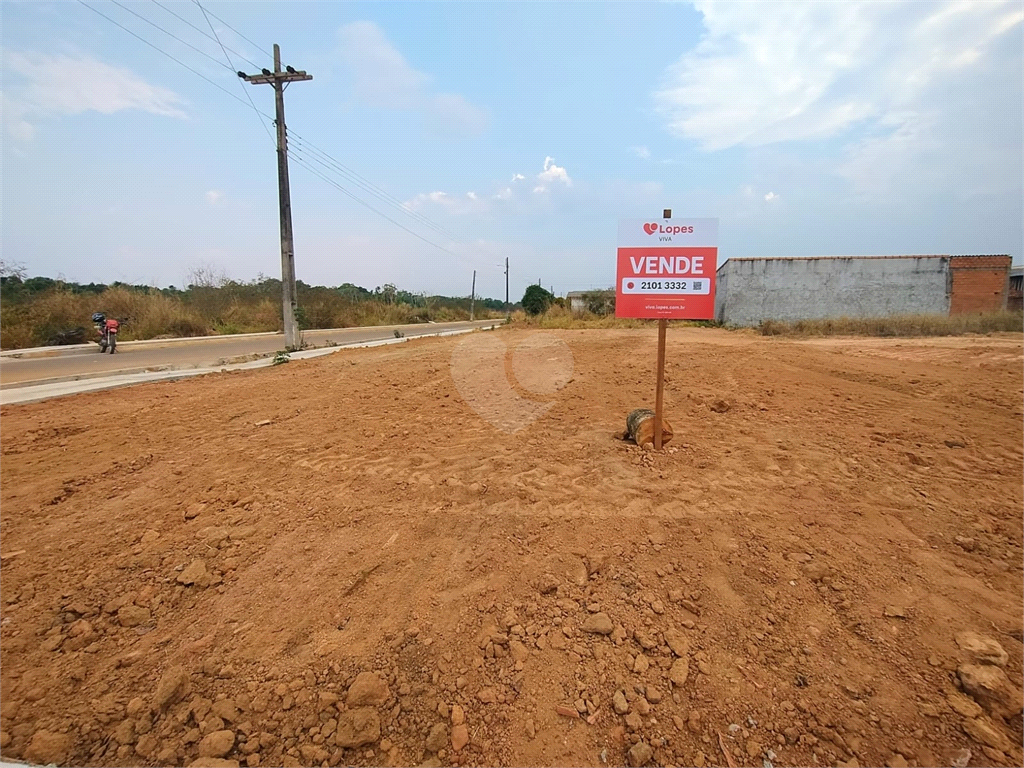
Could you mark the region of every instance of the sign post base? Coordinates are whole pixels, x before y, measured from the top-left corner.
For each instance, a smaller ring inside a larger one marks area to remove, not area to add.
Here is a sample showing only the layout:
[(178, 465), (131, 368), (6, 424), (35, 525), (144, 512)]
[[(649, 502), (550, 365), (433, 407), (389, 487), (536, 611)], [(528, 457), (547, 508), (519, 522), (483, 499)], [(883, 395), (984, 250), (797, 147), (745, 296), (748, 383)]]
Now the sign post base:
[(657, 368), (654, 435), (654, 450), (662, 450), (662, 444), (664, 375), (666, 352), (667, 319), (659, 319), (658, 330)]

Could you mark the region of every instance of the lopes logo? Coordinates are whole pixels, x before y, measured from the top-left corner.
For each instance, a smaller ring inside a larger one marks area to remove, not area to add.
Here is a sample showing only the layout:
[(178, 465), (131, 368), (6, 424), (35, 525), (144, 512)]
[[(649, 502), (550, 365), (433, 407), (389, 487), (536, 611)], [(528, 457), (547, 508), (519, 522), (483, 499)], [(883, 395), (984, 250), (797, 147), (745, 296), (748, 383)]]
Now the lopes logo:
[[(574, 364), (572, 352), (563, 340), (550, 334), (536, 334), (525, 338), (511, 353), (504, 342), (492, 334), (475, 333), (468, 336), (453, 350), (450, 364), (452, 377), (458, 391), (469, 406), (494, 427), (508, 434), (513, 434), (527, 427), (554, 406), (553, 396), (572, 380)], [(534, 396), (524, 398), (520, 391)]]
[(682, 233), (688, 234), (693, 233), (693, 226), (665, 226), (653, 221), (653, 223), (644, 223), (643, 228), (647, 235), (651, 235), (658, 233), (665, 235), (679, 234)]

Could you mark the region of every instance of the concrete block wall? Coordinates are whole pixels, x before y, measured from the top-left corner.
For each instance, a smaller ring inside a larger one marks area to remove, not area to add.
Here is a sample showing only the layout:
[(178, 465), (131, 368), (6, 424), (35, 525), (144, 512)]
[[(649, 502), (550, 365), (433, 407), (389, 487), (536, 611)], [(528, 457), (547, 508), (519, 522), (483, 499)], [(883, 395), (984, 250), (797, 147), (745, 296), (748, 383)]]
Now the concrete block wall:
[(911, 314), (947, 314), (950, 309), (950, 257), (943, 255), (922, 256), (729, 259), (717, 272), (716, 319), (729, 325), (754, 326), (765, 320), (789, 321), (835, 317), (877, 317)]
[(951, 289), (950, 314), (963, 314), (989, 312), (1005, 309), (1007, 305), (1009, 276), (1011, 256), (986, 255), (984, 256), (953, 256), (950, 263), (951, 279)]

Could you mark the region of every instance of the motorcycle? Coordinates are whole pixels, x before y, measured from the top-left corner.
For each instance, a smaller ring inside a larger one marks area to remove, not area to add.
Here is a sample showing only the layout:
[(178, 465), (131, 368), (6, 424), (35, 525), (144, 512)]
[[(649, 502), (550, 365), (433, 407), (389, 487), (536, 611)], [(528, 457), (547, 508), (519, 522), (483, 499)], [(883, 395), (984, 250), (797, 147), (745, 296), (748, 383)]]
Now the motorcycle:
[(116, 350), (116, 341), (120, 323), (117, 319), (111, 318), (107, 319), (103, 313), (94, 313), (92, 317), (93, 322), (99, 334), (99, 338), (97, 342), (100, 348), (100, 352), (105, 353), (108, 349), (112, 355)]

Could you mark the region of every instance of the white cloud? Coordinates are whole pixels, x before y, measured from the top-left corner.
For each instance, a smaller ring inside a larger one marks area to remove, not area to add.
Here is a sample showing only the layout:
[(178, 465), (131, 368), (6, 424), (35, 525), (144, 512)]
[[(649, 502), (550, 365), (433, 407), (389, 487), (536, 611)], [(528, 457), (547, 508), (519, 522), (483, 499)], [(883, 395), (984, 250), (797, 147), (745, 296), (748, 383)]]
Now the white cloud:
[[(58, 115), (73, 115), (91, 111), (110, 114), (125, 110), (136, 110), (169, 117), (186, 118), (184, 99), (170, 90), (149, 84), (127, 69), (106, 64), (86, 56), (49, 55), (8, 52), (4, 58), (6, 91), (3, 95), (4, 122), (10, 135), (22, 139), (31, 139), (34, 132), (31, 121)], [(12, 87), (10, 73), (17, 75), (23, 82)]]
[(439, 128), (455, 128), (468, 132), (479, 132), (486, 126), (487, 118), (485, 113), (458, 94), (442, 93), (434, 91), (432, 75), (414, 69), (392, 44), (382, 30), (374, 22), (360, 21), (343, 25), (338, 34), (340, 44), (339, 53), (352, 79), (353, 91), (360, 100), (373, 107), (388, 109), (420, 111), (428, 122)]
[(544, 161), (543, 170), (537, 177), (539, 181), (546, 182), (559, 181), (567, 186), (572, 186), (572, 181), (564, 167), (557, 166), (554, 162), (554, 158), (547, 156)]
[(421, 107), (423, 92), (429, 87), (431, 79), (427, 74), (416, 71), (392, 45), (378, 26), (372, 22), (360, 21), (344, 25), (339, 31), (338, 36), (341, 43), (340, 54), (351, 72), (355, 93), (370, 106), (403, 109)]
[(223, 191), (217, 190), (210, 190), (205, 193), (205, 198), (210, 205), (215, 205), (223, 199), (224, 195)]
[(767, 202), (771, 202), (779, 199), (779, 196), (775, 193), (770, 191), (764, 195), (764, 200)]
[(641, 159), (648, 159), (651, 154), (649, 150), (646, 146), (635, 146), (629, 148), (628, 151), (633, 154), (637, 157)]
[(406, 201), (405, 205), (414, 210), (421, 210), (432, 207), (445, 211), (454, 215), (462, 215), (484, 211), (487, 203), (474, 192), (467, 192), (464, 196), (458, 195), (451, 195), (441, 190), (428, 193), (420, 193), (410, 200)]
[(944, 2), (895, 4), (879, 2), (816, 3), (794, 2), (772, 4), (772, 13), (766, 13), (756, 4), (703, 0), (695, 5), (703, 13), (706, 32), (699, 45), (667, 70), (664, 88), (654, 95), (659, 109), (667, 118), (673, 134), (696, 141), (707, 151), (743, 144), (753, 146), (785, 141), (831, 137), (864, 123), (889, 126), (891, 134), (898, 132), (901, 124), (896, 116), (919, 112), (921, 96), (942, 77), (977, 65), (998, 38), (1024, 21), (1024, 9), (1014, 0), (997, 0), (981, 3), (948, 0)]
[(4, 125), (9, 135), (13, 138), (20, 141), (30, 141), (34, 136), (34, 126), (24, 118), (24, 110), (21, 104), (9, 98), (6, 94), (0, 93), (0, 124)]
[[(506, 186), (487, 197), (472, 191), (466, 192), (464, 196), (450, 194), (443, 191), (436, 191), (428, 193), (421, 193), (405, 203), (411, 208), (418, 210), (431, 207), (456, 215), (486, 212), (491, 210), (489, 201), (494, 200), (508, 201), (525, 200), (515, 193), (513, 187), (517, 182), (527, 180), (524, 175), (517, 173), (512, 176), (512, 185)], [(556, 182), (571, 187), (573, 182), (565, 168), (555, 164), (554, 158), (547, 156), (544, 161), (542, 171), (537, 174), (532, 191), (536, 195), (547, 192)]]

